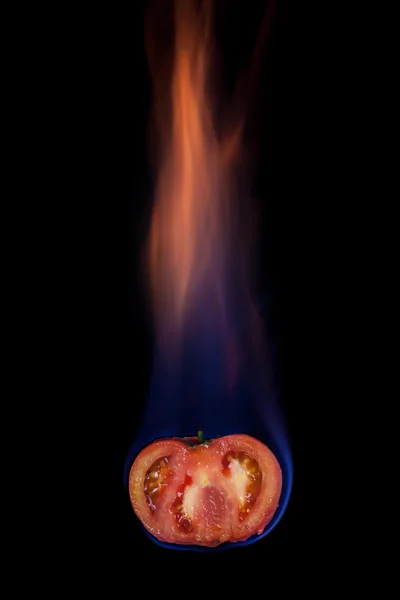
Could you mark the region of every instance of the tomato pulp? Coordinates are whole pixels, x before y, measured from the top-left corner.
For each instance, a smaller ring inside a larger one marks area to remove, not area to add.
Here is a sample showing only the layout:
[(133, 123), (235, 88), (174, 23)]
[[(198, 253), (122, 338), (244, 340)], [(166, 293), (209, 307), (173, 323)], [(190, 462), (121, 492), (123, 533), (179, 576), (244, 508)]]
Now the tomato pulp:
[(257, 439), (244, 434), (236, 434), (202, 442), (202, 438), (172, 438), (155, 441), (142, 450), (136, 458), (131, 468), (129, 478), (129, 494), (134, 511), (148, 531), (160, 541), (178, 544), (196, 545), (213, 547), (225, 542), (244, 541), (253, 535), (262, 533), (277, 509), (282, 486), (282, 476), (279, 464), (271, 450)]

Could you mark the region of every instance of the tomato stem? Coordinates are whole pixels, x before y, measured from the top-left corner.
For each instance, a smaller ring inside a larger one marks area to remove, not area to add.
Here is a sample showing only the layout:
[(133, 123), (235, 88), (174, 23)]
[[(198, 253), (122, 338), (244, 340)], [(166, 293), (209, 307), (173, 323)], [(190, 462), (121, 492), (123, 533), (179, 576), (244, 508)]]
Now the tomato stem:
[(199, 430), (197, 433), (197, 436), (191, 436), (182, 438), (178, 437), (175, 438), (179, 440), (180, 440), (186, 444), (191, 448), (195, 448), (199, 446), (200, 445), (205, 445), (213, 443), (213, 439), (205, 439), (203, 430)]

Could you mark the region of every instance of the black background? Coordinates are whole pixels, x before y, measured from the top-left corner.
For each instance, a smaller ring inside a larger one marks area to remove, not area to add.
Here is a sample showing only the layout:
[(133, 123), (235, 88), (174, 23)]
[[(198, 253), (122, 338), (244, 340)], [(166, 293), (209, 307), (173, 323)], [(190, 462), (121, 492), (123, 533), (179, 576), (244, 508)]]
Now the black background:
[[(63, 173), (55, 191), (62, 200), (61, 227), (72, 224), (64, 250), (66, 261), (56, 267), (62, 275), (62, 306), (57, 321), (63, 326), (55, 331), (63, 345), (57, 388), (67, 429), (66, 456), (68, 507), (63, 514), (74, 536), (74, 551), (71, 563), (128, 585), (137, 572), (151, 565), (163, 565), (168, 589), (169, 563), (179, 565), (179, 576), (215, 565), (235, 569), (244, 564), (283, 566), (308, 548), (307, 553), (314, 560), (321, 556), (321, 549), (334, 534), (328, 513), (329, 487), (320, 464), (328, 458), (323, 440), (336, 413), (330, 337), (335, 325), (334, 297), (336, 281), (332, 255), (335, 185), (326, 152), (328, 131), (332, 124), (325, 112), (324, 61), (316, 50), (315, 27), (308, 22), (305, 5), (285, 0), (277, 1), (277, 10), (254, 98), (252, 132), (258, 148), (251, 185), (252, 193), (263, 201), (257, 260), (260, 290), (267, 290), (269, 334), (276, 351), (276, 368), (280, 398), (287, 415), (294, 461), (294, 485), (291, 501), (284, 518), (272, 534), (253, 546), (214, 555), (174, 552), (158, 548), (140, 530), (122, 481), (125, 457), (132, 442), (146, 397), (151, 359), (151, 326), (140, 261), (154, 177), (148, 157), (147, 137), (151, 106), (151, 86), (144, 44), (145, 1), (136, 3), (127, 10), (97, 8), (93, 13), (78, 15), (57, 70), (65, 76), (58, 92), (63, 102), (56, 122), (61, 122), (65, 145), (58, 159)], [(237, 70), (248, 64), (266, 2), (220, 1), (219, 46), (226, 86), (233, 84)], [(318, 24), (319, 35), (323, 36), (323, 23)]]

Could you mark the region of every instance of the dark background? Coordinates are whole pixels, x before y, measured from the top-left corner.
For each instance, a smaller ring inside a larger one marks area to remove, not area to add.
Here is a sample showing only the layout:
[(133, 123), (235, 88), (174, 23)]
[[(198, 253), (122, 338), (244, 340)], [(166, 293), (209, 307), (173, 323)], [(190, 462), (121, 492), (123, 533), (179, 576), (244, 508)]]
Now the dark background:
[[(328, 128), (324, 105), (324, 63), (316, 49), (314, 32), (303, 6), (288, 0), (278, 0), (275, 19), (264, 56), (249, 126), (257, 147), (251, 184), (252, 194), (263, 202), (256, 259), (259, 289), (267, 310), (270, 341), (275, 349), (278, 390), (287, 417), (294, 461), (294, 487), (287, 513), (272, 534), (253, 546), (212, 556), (171, 552), (154, 546), (139, 528), (122, 481), (125, 457), (133, 440), (147, 392), (151, 362), (151, 327), (140, 262), (154, 180), (147, 151), (147, 130), (151, 106), (151, 88), (144, 43), (144, 2), (137, 2), (129, 10), (99, 9), (78, 18), (65, 50), (65, 86), (59, 90), (65, 107), (59, 116), (65, 128), (66, 141), (63, 183), (65, 220), (72, 225), (65, 252), (68, 266), (61, 292), (66, 309), (61, 314), (65, 342), (62, 362), (63, 376), (58, 382), (66, 422), (70, 423), (66, 453), (70, 498), (66, 517), (74, 532), (74, 563), (104, 576), (115, 573), (119, 582), (129, 581), (138, 568), (177, 561), (183, 573), (214, 564), (235, 568), (244, 562), (282, 566), (303, 552), (305, 543), (314, 561), (334, 532), (327, 517), (329, 494), (326, 472), (318, 466), (327, 459), (325, 437), (329, 423), (335, 419), (334, 381), (329, 336), (335, 327), (334, 300), (335, 277), (332, 260), (330, 221), (334, 219), (334, 180), (325, 154)], [(219, 6), (219, 47), (226, 86), (232, 85), (238, 70), (248, 64), (266, 2), (220, 1)]]

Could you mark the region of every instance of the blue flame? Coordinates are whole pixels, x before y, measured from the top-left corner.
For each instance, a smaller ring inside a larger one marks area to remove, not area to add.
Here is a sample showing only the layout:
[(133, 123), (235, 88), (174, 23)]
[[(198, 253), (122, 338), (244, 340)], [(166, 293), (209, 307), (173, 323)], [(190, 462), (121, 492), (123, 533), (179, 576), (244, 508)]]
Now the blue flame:
[[(276, 456), (282, 469), (283, 484), (279, 506), (273, 518), (261, 535), (255, 535), (245, 541), (233, 543), (225, 543), (215, 548), (161, 543), (143, 528), (147, 535), (157, 544), (165, 548), (205, 552), (214, 552), (251, 544), (263, 538), (273, 530), (282, 518), (288, 504), (292, 487), (293, 473), (291, 453), (283, 418), (270, 380), (260, 368), (260, 364), (249, 350), (251, 344), (242, 337), (241, 358), (241, 367), (238, 371), (233, 385), (226, 387), (226, 341), (216, 320), (215, 313), (211, 312), (203, 318), (191, 319), (186, 331), (179, 362), (171, 363), (164, 359), (162, 353), (157, 355), (151, 379), (149, 395), (138, 436), (128, 454), (125, 466), (124, 479), (127, 487), (131, 465), (141, 449), (156, 439), (176, 436), (195, 435), (199, 429), (203, 430), (206, 438), (210, 438), (237, 433), (245, 433), (253, 436), (266, 444)], [(242, 327), (235, 330), (239, 336)]]

